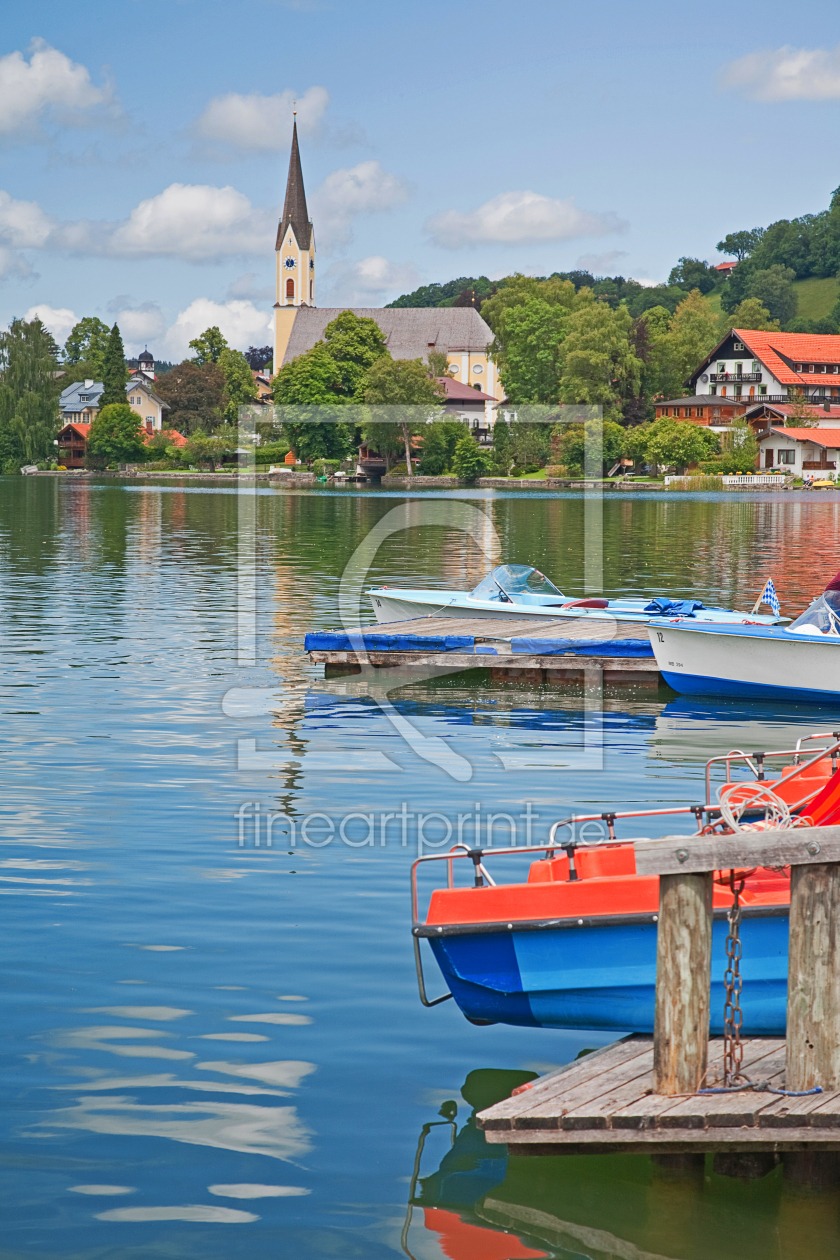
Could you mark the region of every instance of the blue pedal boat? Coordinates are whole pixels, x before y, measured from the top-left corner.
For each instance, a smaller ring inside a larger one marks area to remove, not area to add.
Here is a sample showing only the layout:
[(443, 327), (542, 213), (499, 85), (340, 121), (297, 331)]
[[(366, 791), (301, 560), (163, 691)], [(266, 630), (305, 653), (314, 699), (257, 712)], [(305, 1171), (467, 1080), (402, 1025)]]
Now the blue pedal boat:
[[(820, 741), (815, 752), (805, 753), (801, 739), (795, 749), (749, 755), (737, 750), (708, 762), (705, 804), (668, 809), (579, 815), (553, 825), (548, 845), (500, 849), (456, 847), (448, 852), (421, 856), (412, 867), (413, 937), (421, 1002), (430, 1007), (451, 997), (472, 1023), (649, 1033), (653, 1031), (659, 877), (636, 875), (633, 844), (617, 841), (614, 824), (620, 819), (664, 820), (666, 816), (694, 817), (697, 831), (822, 824), (840, 821), (840, 732), (805, 737)], [(790, 887), (789, 872), (758, 867), (745, 877), (741, 931), (744, 1025), (751, 1036), (785, 1034)], [(717, 872), (713, 905), (711, 1034), (723, 1033), (725, 946), (732, 895), (729, 872)], [(449, 991), (437, 998), (428, 998), (420, 946), (426, 938)], [(487, 867), (515, 857), (532, 859), (525, 881), (497, 883)], [(418, 879), (433, 862), (447, 883), (432, 890), (425, 919), (418, 914)], [(589, 845), (576, 838), (579, 823), (597, 820), (604, 826), (605, 842)], [(712, 801), (711, 772), (722, 762), (727, 772), (716, 803)], [(773, 759), (788, 759), (775, 779), (766, 776)], [(472, 871), (471, 886), (455, 880), (456, 867)], [(747, 778), (732, 778), (732, 769), (746, 770)]]

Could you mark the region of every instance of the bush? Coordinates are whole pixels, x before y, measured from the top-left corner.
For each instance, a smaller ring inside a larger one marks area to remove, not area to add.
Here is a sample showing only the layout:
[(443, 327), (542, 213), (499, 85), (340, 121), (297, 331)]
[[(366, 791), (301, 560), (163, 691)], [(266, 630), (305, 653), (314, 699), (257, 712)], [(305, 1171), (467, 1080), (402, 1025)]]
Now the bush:
[(547, 465), (545, 469), (546, 477), (553, 477), (562, 478), (567, 476), (567, 470), (566, 465), (558, 464), (556, 465)]
[(281, 441), (275, 441), (262, 444), (255, 448), (255, 458), (258, 463), (282, 463), (289, 449), (288, 443)]
[(473, 482), (485, 471), (488, 461), (486, 454), (482, 451), (473, 437), (468, 434), (457, 441), (452, 461), (453, 472), (461, 479), (467, 482)]
[(324, 476), (329, 476), (337, 471), (340, 467), (341, 461), (336, 459), (318, 459), (313, 462), (312, 469), (317, 477)]

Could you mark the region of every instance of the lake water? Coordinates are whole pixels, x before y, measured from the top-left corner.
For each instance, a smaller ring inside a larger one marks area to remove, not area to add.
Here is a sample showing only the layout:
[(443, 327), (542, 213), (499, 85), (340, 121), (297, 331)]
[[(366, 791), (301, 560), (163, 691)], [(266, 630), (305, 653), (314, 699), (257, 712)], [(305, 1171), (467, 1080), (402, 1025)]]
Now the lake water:
[[(484, 672), (410, 683), (383, 707), (349, 678), (327, 680), (302, 652), (305, 631), (338, 626), (339, 581), (358, 544), (406, 497), (372, 490), (238, 493), (216, 484), (0, 478), (2, 772), (0, 874), (2, 917), (2, 1257), (372, 1258), (667, 1257), (696, 1260), (840, 1256), (838, 1198), (803, 1199), (776, 1173), (746, 1184), (707, 1171), (695, 1181), (675, 1179), (640, 1157), (507, 1160), (475, 1131), (471, 1110), (508, 1093), (512, 1084), (606, 1041), (604, 1035), (468, 1025), (451, 1002), (429, 1011), (417, 1001), (407, 880), (422, 828), (433, 844), (456, 814), (494, 813), (531, 814), (534, 842), (568, 811), (692, 802), (701, 797), (704, 759), (735, 746), (786, 746), (800, 734), (837, 725), (834, 712), (788, 705), (691, 703), (666, 690), (606, 694), (492, 683)], [(603, 500), (603, 582), (607, 594), (674, 592), (747, 608), (772, 575), (785, 611), (794, 614), (839, 568), (837, 496), (627, 496)], [(570, 594), (583, 594), (583, 497), (473, 492), (421, 496), (454, 518), (459, 502), (487, 514), (507, 560), (536, 564)], [(487, 567), (477, 543), (450, 526), (424, 523), (426, 507), (413, 509), (416, 527), (387, 536), (369, 571), (370, 582), (461, 587), (478, 581)], [(450, 752), (443, 768), (423, 758), (399, 733), (402, 722)], [(249, 583), (256, 589), (256, 655), (249, 661)], [(429, 990), (441, 985), (428, 954)]]

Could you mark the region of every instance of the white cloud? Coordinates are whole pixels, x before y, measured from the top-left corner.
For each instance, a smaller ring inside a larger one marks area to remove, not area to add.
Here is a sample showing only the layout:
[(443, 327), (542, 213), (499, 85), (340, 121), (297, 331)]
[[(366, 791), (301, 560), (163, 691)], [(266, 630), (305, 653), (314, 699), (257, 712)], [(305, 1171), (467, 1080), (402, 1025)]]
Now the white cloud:
[(152, 257), (177, 257), (195, 263), (233, 255), (267, 253), (273, 246), (277, 216), (271, 212), (253, 207), (249, 199), (231, 186), (219, 187), (174, 183), (155, 196), (141, 201), (124, 221), (110, 224), (85, 221), (62, 224), (54, 230), (48, 241), (49, 247), (65, 249), (73, 253), (135, 258)]
[(326, 252), (346, 244), (352, 239), (352, 222), (358, 215), (388, 211), (405, 202), (410, 196), (409, 186), (399, 178), (384, 171), (378, 161), (370, 160), (351, 168), (340, 169), (329, 175), (313, 196), (311, 213), (315, 225), (317, 245)]
[(88, 125), (91, 120), (91, 111), (107, 106), (116, 112), (110, 87), (98, 88), (93, 85), (87, 68), (70, 60), (66, 55), (48, 45), (41, 39), (33, 39), (29, 63), (19, 50), (0, 57), (0, 135), (25, 139), (37, 137), (39, 122), (46, 116), (66, 125)]
[(757, 101), (768, 102), (799, 100), (828, 100), (840, 98), (840, 46), (830, 49), (798, 49), (788, 45), (778, 49), (765, 49), (747, 55), (726, 65), (721, 74), (721, 85)]
[(0, 282), (11, 279), (26, 279), (34, 277), (36, 273), (31, 265), (23, 256), (12, 250), (0, 246)]
[(69, 308), (54, 308), (46, 304), (38, 304), (29, 308), (23, 317), (26, 322), (38, 317), (59, 344), (63, 344), (72, 329), (80, 318)]
[(331, 303), (364, 306), (377, 305), (385, 299), (416, 288), (421, 279), (413, 264), (396, 264), (381, 256), (373, 255), (353, 263), (335, 264), (324, 274), (323, 281)]
[(41, 208), (36, 202), (17, 200), (12, 198), (7, 192), (0, 190), (0, 242), (15, 247), (39, 247), (44, 245), (55, 226), (54, 222)]
[(261, 283), (262, 277), (253, 272), (248, 272), (231, 282), (228, 286), (225, 297), (229, 300), (241, 299), (256, 302), (264, 302), (271, 301), (275, 295), (274, 285)]
[(167, 325), (166, 319), (157, 303), (148, 301), (138, 305), (124, 300), (110, 303), (108, 307), (120, 329), (126, 351), (130, 356), (138, 353), (149, 344), (161, 338), (166, 331)]
[(271, 327), (271, 321), (266, 311), (258, 310), (251, 302), (234, 300), (221, 304), (205, 298), (198, 298), (178, 315), (174, 323), (167, 332), (163, 341), (163, 357), (179, 361), (190, 353), (189, 342), (210, 326), (218, 326), (232, 348), (244, 350), (250, 345), (266, 345), (267, 334)]
[(598, 254), (592, 253), (584, 254), (578, 257), (575, 267), (586, 270), (593, 274), (608, 274), (619, 260), (628, 256), (626, 251), (614, 250)]
[(424, 226), (434, 243), (445, 248), (455, 249), (481, 242), (512, 244), (526, 244), (531, 242), (568, 240), (590, 236), (599, 236), (627, 229), (614, 213), (594, 214), (577, 208), (572, 198), (559, 200), (529, 191), (514, 191), (498, 195), (472, 211), (465, 213), (449, 210), (432, 217)]
[(297, 108), (298, 128), (302, 135), (316, 130), (329, 104), (329, 95), (325, 87), (311, 86), (300, 98), (290, 89), (273, 95), (229, 93), (212, 99), (194, 124), (193, 131), (196, 137), (208, 143), (230, 145), (239, 150), (279, 152), (289, 147), (292, 131), (293, 108)]

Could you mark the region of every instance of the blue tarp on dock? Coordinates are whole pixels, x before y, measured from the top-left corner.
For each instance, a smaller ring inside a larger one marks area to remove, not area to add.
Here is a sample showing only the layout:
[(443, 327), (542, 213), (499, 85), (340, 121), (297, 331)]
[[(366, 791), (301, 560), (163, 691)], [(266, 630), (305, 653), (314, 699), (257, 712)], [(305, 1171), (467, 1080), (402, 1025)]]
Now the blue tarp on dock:
[[(474, 648), (474, 635), (396, 634), (371, 629), (362, 631), (362, 636), (365, 649), (376, 651), (392, 651), (443, 652), (470, 649)], [(304, 651), (341, 651), (356, 650), (350, 634), (345, 631), (308, 632), (305, 637)]]
[(553, 655), (566, 654), (623, 657), (653, 657), (654, 653), (649, 641), (637, 639), (591, 640), (551, 638), (545, 639), (526, 637), (511, 638), (511, 649), (514, 654), (545, 655)]

